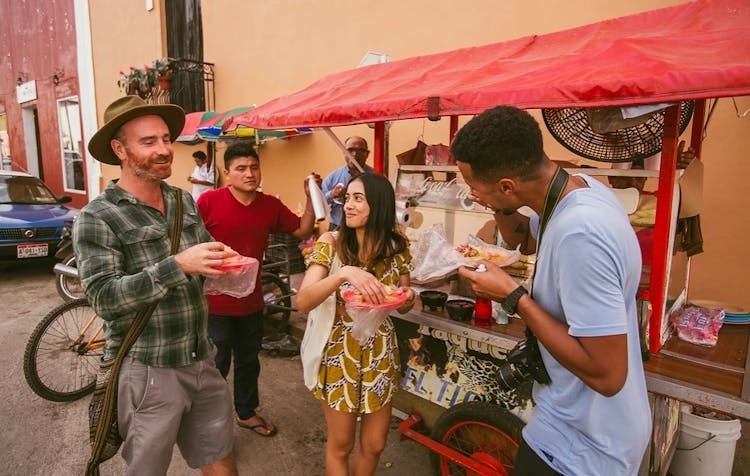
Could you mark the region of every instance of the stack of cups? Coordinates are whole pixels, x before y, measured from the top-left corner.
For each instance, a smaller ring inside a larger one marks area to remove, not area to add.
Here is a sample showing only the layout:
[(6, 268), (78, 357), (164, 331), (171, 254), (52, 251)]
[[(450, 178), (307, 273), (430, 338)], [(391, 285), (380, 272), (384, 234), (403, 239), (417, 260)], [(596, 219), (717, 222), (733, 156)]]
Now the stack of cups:
[(396, 222), (400, 225), (406, 227), (410, 225), (412, 219), (411, 212), (409, 208), (410, 204), (408, 200), (396, 200)]
[(314, 176), (310, 175), (308, 178), (308, 186), (315, 216), (316, 221), (321, 221), (327, 218), (329, 214), (329, 207), (324, 195), (317, 183)]

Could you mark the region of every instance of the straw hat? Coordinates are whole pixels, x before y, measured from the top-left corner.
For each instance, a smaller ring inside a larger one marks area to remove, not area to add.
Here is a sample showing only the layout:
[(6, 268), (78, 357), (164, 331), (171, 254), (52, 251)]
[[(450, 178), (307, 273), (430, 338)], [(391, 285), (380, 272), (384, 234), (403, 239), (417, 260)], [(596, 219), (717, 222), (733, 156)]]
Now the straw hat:
[(183, 128), (185, 120), (185, 112), (181, 107), (171, 104), (162, 104), (156, 105), (148, 104), (138, 96), (130, 95), (116, 100), (107, 107), (103, 116), (105, 124), (94, 134), (88, 145), (88, 150), (94, 158), (104, 163), (118, 166), (122, 163), (111, 147), (110, 143), (116, 131), (125, 123), (140, 116), (151, 115), (157, 115), (163, 118), (169, 129), (172, 143), (179, 136)]

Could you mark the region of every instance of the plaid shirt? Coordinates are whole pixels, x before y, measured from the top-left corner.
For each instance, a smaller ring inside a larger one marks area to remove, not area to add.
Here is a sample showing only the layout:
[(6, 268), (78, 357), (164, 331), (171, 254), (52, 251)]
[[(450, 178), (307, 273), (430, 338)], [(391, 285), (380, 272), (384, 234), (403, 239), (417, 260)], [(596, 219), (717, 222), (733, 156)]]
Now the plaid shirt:
[(112, 181), (101, 194), (84, 207), (75, 222), (73, 235), (77, 264), (83, 287), (97, 314), (105, 321), (104, 328), (106, 340), (104, 358), (109, 359), (114, 357), (137, 312), (152, 303), (159, 302), (144, 330), (128, 355), (148, 365), (159, 367), (177, 367), (186, 366), (207, 357), (212, 349), (207, 330), (208, 306), (202, 291), (203, 279), (197, 275), (185, 275), (170, 252), (170, 235), (175, 211), (175, 189), (183, 193), (183, 223), (179, 251), (202, 242), (212, 241), (189, 194), (162, 182), (161, 186), (165, 204), (166, 216), (119, 187)]

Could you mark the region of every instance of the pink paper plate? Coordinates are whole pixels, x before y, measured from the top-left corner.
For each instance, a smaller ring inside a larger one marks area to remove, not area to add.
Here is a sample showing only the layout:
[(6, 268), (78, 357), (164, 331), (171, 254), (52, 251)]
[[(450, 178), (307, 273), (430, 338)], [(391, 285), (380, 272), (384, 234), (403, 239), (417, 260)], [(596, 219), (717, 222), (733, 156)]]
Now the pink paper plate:
[(358, 309), (395, 309), (400, 307), (407, 301), (407, 294), (398, 290), (394, 290), (392, 296), (397, 299), (397, 301), (378, 304), (359, 302), (359, 295), (355, 289), (345, 289), (341, 294), (342, 299), (348, 304)]
[(230, 262), (215, 266), (213, 267), (216, 269), (226, 271), (235, 270), (249, 267), (259, 262), (256, 259), (251, 257), (239, 256), (238, 258), (233, 258)]

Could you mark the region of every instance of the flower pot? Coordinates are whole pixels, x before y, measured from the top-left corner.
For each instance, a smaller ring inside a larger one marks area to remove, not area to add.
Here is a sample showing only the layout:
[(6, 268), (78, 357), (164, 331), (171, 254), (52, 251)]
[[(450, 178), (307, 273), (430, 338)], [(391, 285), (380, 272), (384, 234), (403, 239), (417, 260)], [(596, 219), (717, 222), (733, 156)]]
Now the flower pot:
[(156, 79), (158, 79), (158, 85), (160, 90), (168, 90), (170, 85), (171, 79), (170, 77), (164, 76), (160, 76)]

